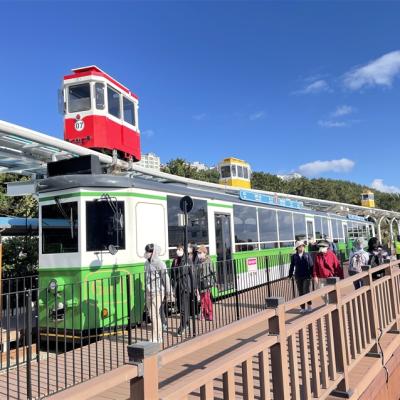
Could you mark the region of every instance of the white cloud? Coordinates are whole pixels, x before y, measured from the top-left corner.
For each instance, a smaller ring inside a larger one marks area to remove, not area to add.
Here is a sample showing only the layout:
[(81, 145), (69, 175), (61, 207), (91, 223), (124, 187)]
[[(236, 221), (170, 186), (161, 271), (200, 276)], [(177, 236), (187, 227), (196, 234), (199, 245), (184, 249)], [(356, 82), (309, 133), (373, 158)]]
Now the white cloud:
[(298, 171), (301, 174), (305, 176), (314, 177), (326, 172), (335, 172), (339, 173), (344, 172), (348, 172), (354, 167), (355, 163), (354, 161), (344, 158), (336, 160), (322, 161), (319, 160), (304, 164), (299, 166)]
[(199, 121), (203, 120), (206, 116), (206, 114), (205, 113), (201, 113), (199, 114), (194, 115), (191, 117), (195, 120)]
[(364, 87), (383, 86), (390, 87), (392, 84), (396, 76), (400, 74), (400, 51), (398, 50), (386, 54), (360, 67), (357, 67), (345, 74), (343, 80), (345, 86), (351, 90), (358, 90)]
[(150, 129), (148, 129), (143, 131), (142, 130), (141, 135), (149, 138), (154, 136), (155, 134), (154, 130)]
[(330, 92), (332, 91), (328, 84), (325, 80), (321, 79), (319, 79), (309, 84), (302, 89), (298, 91), (294, 92), (294, 94), (315, 94), (325, 92)]
[(342, 106), (338, 106), (335, 111), (330, 115), (333, 117), (340, 117), (354, 113), (355, 109), (353, 107), (346, 105), (340, 105)]
[(256, 120), (265, 118), (266, 114), (265, 111), (259, 111), (249, 115), (249, 119), (250, 121), (254, 121)]
[(391, 193), (400, 193), (400, 187), (392, 186), (384, 184), (384, 181), (381, 179), (374, 179), (372, 183), (371, 182), (371, 187), (382, 192)]
[(345, 127), (349, 125), (347, 122), (341, 121), (323, 120), (319, 120), (318, 123), (321, 127), (328, 128), (340, 128)]

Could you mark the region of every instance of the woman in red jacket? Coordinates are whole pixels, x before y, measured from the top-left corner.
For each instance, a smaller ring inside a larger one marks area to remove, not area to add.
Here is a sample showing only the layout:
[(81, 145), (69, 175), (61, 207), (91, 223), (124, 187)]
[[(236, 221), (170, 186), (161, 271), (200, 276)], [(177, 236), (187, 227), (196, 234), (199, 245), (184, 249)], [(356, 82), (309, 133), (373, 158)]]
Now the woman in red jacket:
[[(338, 259), (333, 251), (329, 249), (329, 242), (325, 240), (320, 240), (317, 244), (318, 248), (318, 252), (315, 257), (314, 263), (313, 274), (313, 279), (317, 287), (321, 288), (326, 286), (327, 278), (332, 277), (338, 277), (342, 280), (344, 278), (342, 269), (340, 263)], [(328, 304), (328, 296), (324, 296), (325, 303)]]

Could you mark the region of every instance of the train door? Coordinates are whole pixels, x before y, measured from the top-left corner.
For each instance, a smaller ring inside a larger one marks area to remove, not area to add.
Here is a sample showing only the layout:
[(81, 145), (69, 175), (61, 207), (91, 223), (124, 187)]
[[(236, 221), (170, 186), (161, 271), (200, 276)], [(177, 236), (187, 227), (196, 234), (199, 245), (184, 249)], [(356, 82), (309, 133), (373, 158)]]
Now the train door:
[(313, 238), (315, 241), (315, 228), (314, 219), (312, 218), (306, 217), (307, 236), (307, 241), (310, 242)]
[(233, 273), (234, 273), (232, 257), (231, 223), (231, 217), (229, 214), (215, 213), (215, 226), (216, 248), (217, 262), (216, 266), (217, 272), (217, 282), (221, 290), (226, 290), (233, 286), (234, 278)]

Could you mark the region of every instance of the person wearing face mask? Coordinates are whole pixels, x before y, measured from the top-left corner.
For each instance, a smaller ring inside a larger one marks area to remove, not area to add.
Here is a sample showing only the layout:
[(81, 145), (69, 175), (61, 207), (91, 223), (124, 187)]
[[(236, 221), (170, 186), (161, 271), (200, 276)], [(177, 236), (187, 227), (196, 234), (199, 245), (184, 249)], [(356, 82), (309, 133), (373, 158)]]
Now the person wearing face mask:
[[(294, 274), (299, 294), (301, 296), (310, 292), (310, 288), (312, 272), (313, 268), (313, 260), (310, 254), (305, 252), (305, 245), (303, 241), (297, 241), (295, 245), (295, 250), (296, 252), (292, 255), (291, 260), (289, 272), (289, 278), (292, 278)], [(312, 310), (312, 302), (308, 300), (307, 305), (308, 312)], [(300, 312), (302, 313), (306, 312), (305, 304), (301, 304), (301, 308)]]
[(211, 259), (209, 258), (207, 248), (203, 245), (198, 247), (197, 252), (196, 262), (198, 279), (200, 294), (200, 319), (205, 319), (208, 321), (213, 321), (213, 308), (210, 289), (214, 283), (214, 273)]
[[(317, 244), (319, 250), (315, 257), (314, 263), (313, 274), (313, 279), (317, 287), (321, 288), (326, 286), (327, 278), (332, 277), (338, 277), (342, 280), (344, 278), (343, 271), (341, 267), (338, 259), (331, 249), (329, 249), (329, 242), (326, 240), (320, 240)], [(328, 297), (324, 296), (325, 303), (328, 304)]]
[(171, 293), (170, 280), (167, 271), (166, 265), (159, 257), (161, 250), (160, 246), (153, 244), (149, 244), (145, 246), (145, 252), (144, 256), (145, 260), (146, 305), (152, 322), (152, 333), (151, 342), (162, 343), (163, 340), (162, 311), (164, 299), (166, 295)]
[(177, 332), (179, 336), (189, 327), (190, 309), (192, 293), (192, 264), (191, 260), (187, 263), (185, 262), (184, 247), (179, 245), (176, 251), (176, 255), (173, 261), (172, 268), (172, 273), (174, 277), (175, 285), (175, 295), (177, 307), (180, 314), (180, 325)]
[[(368, 240), (368, 248), (369, 258), (368, 263), (372, 268), (381, 265), (386, 262), (390, 261), (390, 257), (387, 251), (383, 249), (383, 248), (379, 242), (378, 238), (373, 237)], [(384, 270), (372, 273), (373, 280), (383, 277), (385, 275), (385, 271)]]

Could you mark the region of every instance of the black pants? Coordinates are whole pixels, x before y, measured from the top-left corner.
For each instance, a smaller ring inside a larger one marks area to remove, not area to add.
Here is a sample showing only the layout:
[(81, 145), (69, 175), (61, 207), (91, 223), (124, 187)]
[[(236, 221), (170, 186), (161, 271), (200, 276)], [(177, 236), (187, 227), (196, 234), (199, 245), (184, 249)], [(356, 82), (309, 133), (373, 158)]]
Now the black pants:
[(190, 310), (191, 302), (191, 296), (190, 292), (186, 291), (181, 291), (179, 295), (179, 299), (180, 321), (180, 330), (182, 330), (189, 326), (189, 322), (190, 314), (191, 314)]
[[(310, 293), (310, 289), (311, 279), (307, 278), (296, 278), (296, 282), (299, 294), (299, 296), (306, 295), (304, 294)], [(303, 309), (305, 308), (305, 304), (301, 304), (301, 308)], [(312, 303), (310, 300), (306, 303), (309, 305), (313, 304)]]

